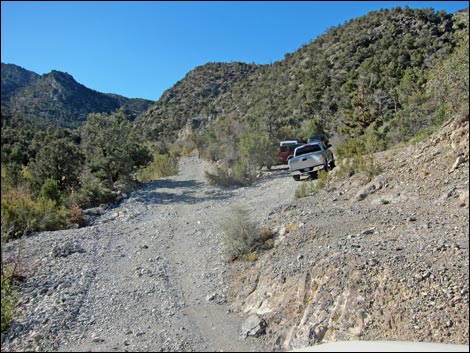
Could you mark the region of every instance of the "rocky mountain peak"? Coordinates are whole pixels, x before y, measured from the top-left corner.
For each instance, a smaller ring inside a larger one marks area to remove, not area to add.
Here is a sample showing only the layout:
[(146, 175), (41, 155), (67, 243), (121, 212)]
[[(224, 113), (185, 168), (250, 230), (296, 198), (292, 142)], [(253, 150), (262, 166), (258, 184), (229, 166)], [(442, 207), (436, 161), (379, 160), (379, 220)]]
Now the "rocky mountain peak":
[(43, 75), (44, 80), (45, 79), (49, 79), (54, 80), (62, 84), (67, 85), (71, 85), (69, 84), (75, 85), (79, 85), (79, 83), (75, 80), (73, 76), (66, 72), (56, 71), (58, 70), (52, 70), (50, 73)]

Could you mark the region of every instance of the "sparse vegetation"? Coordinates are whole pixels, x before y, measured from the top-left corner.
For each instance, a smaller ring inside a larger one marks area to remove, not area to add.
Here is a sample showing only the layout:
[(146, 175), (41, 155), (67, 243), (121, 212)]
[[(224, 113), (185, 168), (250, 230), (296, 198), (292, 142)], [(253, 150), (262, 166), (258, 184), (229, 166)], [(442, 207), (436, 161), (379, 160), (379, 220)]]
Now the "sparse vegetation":
[[(336, 148), (338, 177), (358, 175), (369, 181), (382, 172), (373, 155), (397, 144), (424, 141), (452, 115), (468, 120), (468, 24), (457, 24), (451, 15), (425, 10), (397, 9), (374, 12), (332, 29), (279, 62), (262, 66), (238, 63), (224, 64), (212, 63), (199, 67), (172, 88), (147, 112), (134, 123), (123, 110), (94, 113), (76, 130), (53, 128), (43, 115), (28, 120), (18, 114), (19, 104), (16, 99), (15, 115), (2, 110), (1, 222), (2, 241), (17, 238), (30, 232), (65, 228), (71, 223), (84, 225), (83, 208), (113, 201), (119, 191), (135, 182), (153, 180), (176, 173), (177, 158), (196, 149), (203, 158), (218, 163), (214, 171), (206, 171), (206, 178), (211, 185), (226, 187), (251, 185), (262, 168), (273, 166), (278, 140), (293, 136), (306, 138), (314, 134), (338, 133), (348, 138)], [(274, 248), (273, 231), (252, 221), (247, 210), (236, 206), (223, 226), (225, 254), (228, 260), (256, 261), (262, 251)], [(11, 321), (16, 298), (11, 274), (2, 269), (1, 324), (2, 332)], [(301, 182), (295, 193), (294, 198), (306, 197), (330, 185), (332, 174), (319, 170), (317, 180)], [(172, 144), (180, 129), (188, 124), (193, 132), (188, 140)], [(298, 220), (285, 226), (287, 234), (296, 231), (301, 225)], [(26, 103), (37, 92), (37, 87), (26, 91)], [(468, 192), (459, 196), (462, 206), (468, 205)], [(393, 204), (394, 200), (383, 197), (378, 200), (383, 205)], [(447, 166), (449, 170), (456, 159), (454, 155)], [(51, 119), (58, 122), (63, 116), (59, 114)], [(67, 126), (77, 126), (76, 122), (68, 121)], [(47, 108), (44, 102), (34, 108)], [(143, 134), (152, 141), (144, 142)], [(156, 145), (170, 148), (149, 148)]]
[(2, 195), (1, 204), (1, 218), (2, 238), (8, 239), (12, 238), (16, 238), (33, 231), (39, 231), (63, 229), (68, 223), (69, 215), (64, 205), (57, 205), (55, 201), (45, 198), (34, 200), (26, 190), (18, 188), (10, 190)]
[(317, 179), (316, 183), (311, 180), (305, 180), (299, 185), (295, 191), (294, 196), (296, 198), (302, 198), (310, 196), (317, 191), (328, 187), (331, 181), (331, 176), (328, 171), (322, 170), (317, 171)]
[(347, 140), (338, 146), (336, 151), (338, 159), (341, 161), (337, 173), (338, 177), (348, 177), (356, 174), (360, 174), (365, 177), (366, 180), (370, 180), (381, 172), (380, 167), (375, 163), (375, 159), (373, 154), (375, 145), (374, 139), (370, 140), (364, 138), (368, 135), (365, 135), (360, 138), (352, 138)]
[(206, 178), (210, 185), (225, 188), (236, 186), (245, 186), (250, 185), (252, 181), (249, 178), (245, 177), (245, 173), (243, 173), (243, 170), (232, 169), (221, 167), (216, 167), (214, 172), (205, 171)]
[(16, 302), (17, 298), (17, 294), (12, 285), (12, 271), (10, 270), (3, 269), (3, 265), (2, 263), (1, 284), (1, 332), (3, 332), (8, 326), (12, 320), (13, 316), (13, 312)]
[(137, 179), (142, 182), (154, 180), (164, 177), (176, 174), (177, 170), (178, 157), (172, 153), (161, 153), (158, 151), (154, 151), (152, 154), (153, 160), (149, 165), (144, 168), (139, 170), (137, 174)]
[(329, 185), (331, 181), (331, 176), (328, 171), (323, 170), (319, 170), (317, 174), (317, 183), (315, 189), (318, 190), (328, 188)]
[(260, 236), (259, 230), (254, 222), (250, 220), (249, 215), (247, 210), (239, 206), (234, 206), (232, 210), (231, 218), (226, 220), (222, 227), (225, 235), (224, 239), (224, 243), (226, 255), (229, 260), (233, 260), (245, 254), (252, 252), (259, 242)]
[(264, 250), (271, 249), (274, 245), (273, 237), (274, 235), (273, 231), (268, 227), (258, 227), (250, 218), (247, 210), (240, 206), (233, 206), (230, 218), (226, 219), (222, 226), (224, 233), (224, 241), (225, 253), (229, 261), (239, 259), (252, 262), (256, 260), (257, 250), (266, 249)]
[(307, 197), (311, 195), (314, 192), (315, 188), (314, 182), (309, 180), (305, 180), (299, 185), (295, 191), (294, 196), (297, 199)]
[(76, 224), (80, 226), (84, 226), (86, 222), (85, 221), (83, 213), (83, 210), (77, 205), (73, 205), (70, 209), (70, 223), (72, 223)]

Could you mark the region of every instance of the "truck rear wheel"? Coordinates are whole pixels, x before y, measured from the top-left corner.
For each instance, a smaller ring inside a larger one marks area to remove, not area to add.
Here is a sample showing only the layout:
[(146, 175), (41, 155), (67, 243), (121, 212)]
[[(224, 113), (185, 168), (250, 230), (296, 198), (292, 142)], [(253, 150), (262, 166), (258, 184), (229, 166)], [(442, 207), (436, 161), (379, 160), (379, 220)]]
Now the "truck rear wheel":
[(300, 175), (294, 175), (293, 178), (295, 181), (300, 181)]

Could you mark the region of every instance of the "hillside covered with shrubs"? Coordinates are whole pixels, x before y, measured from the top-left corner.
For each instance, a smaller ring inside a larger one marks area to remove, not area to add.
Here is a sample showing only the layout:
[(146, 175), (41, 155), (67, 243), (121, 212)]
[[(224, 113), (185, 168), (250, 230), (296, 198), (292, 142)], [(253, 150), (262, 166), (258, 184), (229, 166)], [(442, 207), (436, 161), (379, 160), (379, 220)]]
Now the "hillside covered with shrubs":
[[(468, 20), (468, 12), (449, 14), (428, 9), (397, 8), (389, 10), (375, 11), (337, 27), (326, 29), (325, 33), (293, 53), (286, 54), (285, 59), (269, 65), (249, 65), (238, 63), (219, 64), (211, 63), (198, 67), (165, 93), (162, 98), (137, 119), (137, 123), (153, 138), (169, 135), (174, 137), (187, 123), (195, 127), (214, 123), (220, 118), (235, 120), (271, 138), (281, 139), (301, 133), (313, 119), (318, 119), (330, 134), (341, 134), (349, 136), (358, 136), (369, 130), (377, 131), (391, 143), (409, 138), (413, 133), (414, 122), (410, 121), (408, 112), (416, 106), (420, 107), (421, 120), (428, 125), (442, 117), (422, 111), (426, 94), (425, 85), (429, 80), (433, 68), (455, 51), (465, 36)], [(410, 130), (403, 134), (404, 127)], [(225, 85), (221, 85), (221, 77)]]
[[(244, 185), (252, 176), (252, 154), (243, 151), (263, 150), (264, 156), (273, 156), (279, 141), (288, 138), (306, 138), (314, 134), (322, 133), (334, 138), (337, 143), (344, 141), (362, 153), (375, 152), (409, 140), (426, 138), (454, 112), (461, 110), (460, 114), (468, 113), (468, 10), (450, 14), (429, 9), (398, 8), (375, 11), (337, 27), (327, 29), (324, 34), (279, 61), (269, 65), (248, 65), (239, 63), (221, 64), (211, 63), (198, 67), (165, 93), (162, 98), (136, 120), (136, 125), (153, 141), (173, 141), (178, 137), (178, 145), (187, 150), (197, 148), (201, 156), (209, 160), (219, 162), (219, 168), (213, 180)], [(273, 163), (265, 157), (256, 167), (268, 166)], [(221, 88), (221, 76), (226, 84)], [(345, 150), (344, 155), (356, 152)]]

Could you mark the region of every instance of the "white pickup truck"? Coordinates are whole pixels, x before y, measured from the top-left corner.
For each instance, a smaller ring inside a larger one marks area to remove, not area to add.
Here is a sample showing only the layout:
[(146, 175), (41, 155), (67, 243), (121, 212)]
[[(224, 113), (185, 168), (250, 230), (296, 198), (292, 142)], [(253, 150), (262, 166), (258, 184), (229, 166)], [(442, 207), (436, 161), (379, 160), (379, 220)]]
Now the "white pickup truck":
[(299, 181), (302, 176), (311, 176), (316, 177), (318, 170), (324, 169), (326, 171), (330, 168), (334, 168), (335, 164), (333, 152), (328, 148), (332, 146), (328, 143), (326, 146), (323, 142), (315, 142), (308, 144), (296, 148), (294, 152), (294, 157), (288, 161), (289, 169), (290, 173), (294, 179), (294, 180)]

